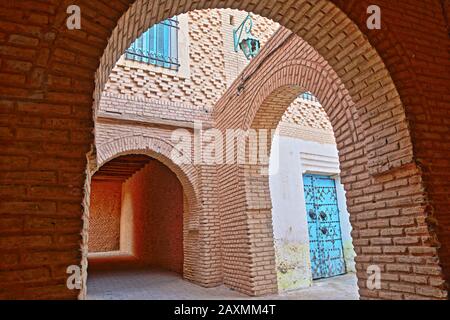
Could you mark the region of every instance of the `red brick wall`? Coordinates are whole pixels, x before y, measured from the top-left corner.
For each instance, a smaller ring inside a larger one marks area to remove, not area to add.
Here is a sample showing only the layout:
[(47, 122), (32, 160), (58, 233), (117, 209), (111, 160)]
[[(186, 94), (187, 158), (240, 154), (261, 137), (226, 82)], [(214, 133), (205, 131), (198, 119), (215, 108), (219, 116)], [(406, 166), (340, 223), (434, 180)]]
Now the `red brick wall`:
[(183, 268), (183, 192), (182, 187), (175, 174), (158, 161), (152, 161), (145, 168), (138, 172), (125, 182), (123, 186), (123, 193), (124, 205), (122, 214), (132, 220), (131, 235), (133, 254), (144, 264), (162, 268), (181, 273)]
[[(434, 235), (428, 242), (439, 249), (440, 260), (447, 282), (450, 278), (450, 173), (449, 168), (450, 132), (449, 117), (450, 67), (448, 23), (444, 17), (443, 5), (449, 1), (426, 1), (398, 2), (393, 7), (389, 2), (379, 1), (384, 11), (384, 32), (367, 31), (368, 39), (381, 55), (395, 83), (404, 103), (414, 148), (416, 162), (421, 170), (426, 196), (429, 202), (426, 208), (428, 227)], [(352, 10), (345, 10), (350, 7), (342, 1), (336, 1), (358, 25), (363, 26), (364, 16), (357, 13), (364, 9), (364, 2), (357, 1)]]
[(90, 215), (89, 224), (89, 252), (97, 252), (116, 251), (120, 249), (120, 219), (121, 211), (122, 181), (104, 181), (93, 179), (91, 185)]

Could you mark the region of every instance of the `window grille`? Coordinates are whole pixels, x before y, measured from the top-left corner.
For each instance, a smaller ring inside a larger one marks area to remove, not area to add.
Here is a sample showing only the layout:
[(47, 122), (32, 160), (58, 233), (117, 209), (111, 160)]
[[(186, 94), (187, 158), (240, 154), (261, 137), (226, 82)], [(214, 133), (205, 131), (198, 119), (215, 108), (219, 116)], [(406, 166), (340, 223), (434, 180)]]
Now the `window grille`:
[(176, 17), (164, 21), (155, 25), (142, 34), (126, 51), (126, 58), (132, 60), (138, 61), (170, 69), (177, 70), (180, 66), (178, 58), (178, 38), (179, 22)]

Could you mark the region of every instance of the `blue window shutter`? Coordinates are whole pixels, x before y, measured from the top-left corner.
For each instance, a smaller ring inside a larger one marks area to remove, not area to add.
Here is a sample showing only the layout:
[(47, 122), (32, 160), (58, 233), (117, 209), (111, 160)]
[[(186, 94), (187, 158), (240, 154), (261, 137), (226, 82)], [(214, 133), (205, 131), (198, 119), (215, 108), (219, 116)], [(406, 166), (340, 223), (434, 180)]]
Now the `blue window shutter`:
[[(164, 46), (164, 51), (163, 55), (164, 57), (164, 61), (167, 61), (170, 56), (170, 33), (171, 29), (170, 25), (166, 25), (164, 24), (163, 32), (164, 42), (163, 40)], [(165, 63), (165, 65), (164, 65), (166, 68), (170, 68), (170, 63)], [(167, 21), (167, 23), (171, 23), (169, 22)]]
[(149, 62), (148, 58), (149, 50), (149, 41), (148, 37), (149, 33), (149, 30), (148, 30), (142, 34), (142, 52), (143, 58), (142, 56), (142, 61), (147, 63)]
[(139, 54), (138, 59), (140, 61), (144, 60), (143, 59), (144, 52), (143, 49), (143, 36), (141, 35), (137, 40), (137, 53)]
[(164, 23), (161, 23), (157, 25), (157, 57), (158, 59), (157, 64), (160, 66), (164, 66), (164, 59), (166, 56), (166, 45), (167, 45), (165, 36), (165, 32), (166, 26)]
[(156, 64), (156, 60), (155, 59), (157, 52), (156, 53), (157, 43), (157, 29), (155, 25), (152, 29), (151, 36), (151, 52), (153, 58), (152, 60), (152, 64)]
[(178, 20), (175, 18), (167, 20), (155, 25), (142, 34), (126, 51), (126, 58), (156, 65), (167, 68), (176, 69), (179, 67), (178, 60)]

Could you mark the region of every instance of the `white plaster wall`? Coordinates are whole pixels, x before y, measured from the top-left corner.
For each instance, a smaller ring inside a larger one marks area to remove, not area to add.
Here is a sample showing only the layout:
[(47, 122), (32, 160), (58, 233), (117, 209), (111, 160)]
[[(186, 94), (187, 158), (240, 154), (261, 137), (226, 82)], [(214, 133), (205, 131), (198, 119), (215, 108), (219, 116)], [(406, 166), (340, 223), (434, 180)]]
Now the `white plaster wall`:
[(354, 253), (350, 235), (351, 229), (348, 213), (346, 209), (345, 192), (339, 180), (339, 165), (337, 147), (333, 144), (325, 144), (277, 135), (273, 141), (270, 163), (269, 176), (272, 205), (272, 211), (279, 291), (285, 291), (310, 286), (312, 282), (309, 254), (309, 241), (302, 174), (307, 173), (314, 173), (335, 176), (340, 214), (341, 226), (346, 261), (347, 271), (354, 271)]

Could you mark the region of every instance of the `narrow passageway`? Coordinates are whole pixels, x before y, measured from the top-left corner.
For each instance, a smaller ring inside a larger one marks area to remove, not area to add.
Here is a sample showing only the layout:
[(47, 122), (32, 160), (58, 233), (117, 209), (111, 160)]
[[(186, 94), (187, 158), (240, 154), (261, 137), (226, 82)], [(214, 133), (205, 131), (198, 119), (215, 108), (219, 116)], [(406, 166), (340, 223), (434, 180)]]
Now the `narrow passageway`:
[[(121, 274), (124, 270), (131, 273), (135, 271), (156, 268), (161, 268), (177, 274), (182, 274), (183, 268), (183, 212), (188, 209), (184, 207), (183, 198), (183, 189), (175, 174), (160, 162), (145, 155), (130, 154), (115, 158), (102, 166), (93, 177), (92, 184), (90, 215), (88, 269), (89, 280), (96, 279), (98, 274), (101, 278), (103, 273)], [(104, 289), (103, 294), (107, 299), (109, 290)], [(89, 295), (92, 288), (88, 288)]]
[(182, 300), (186, 299), (201, 300), (261, 299), (275, 300), (358, 300), (357, 279), (354, 273), (322, 280), (315, 281), (311, 287), (275, 295), (253, 298), (232, 290), (224, 286), (212, 288), (204, 288), (182, 279), (180, 275), (169, 271), (141, 269), (142, 270), (122, 270), (90, 272), (88, 278), (88, 300), (141, 300)]

